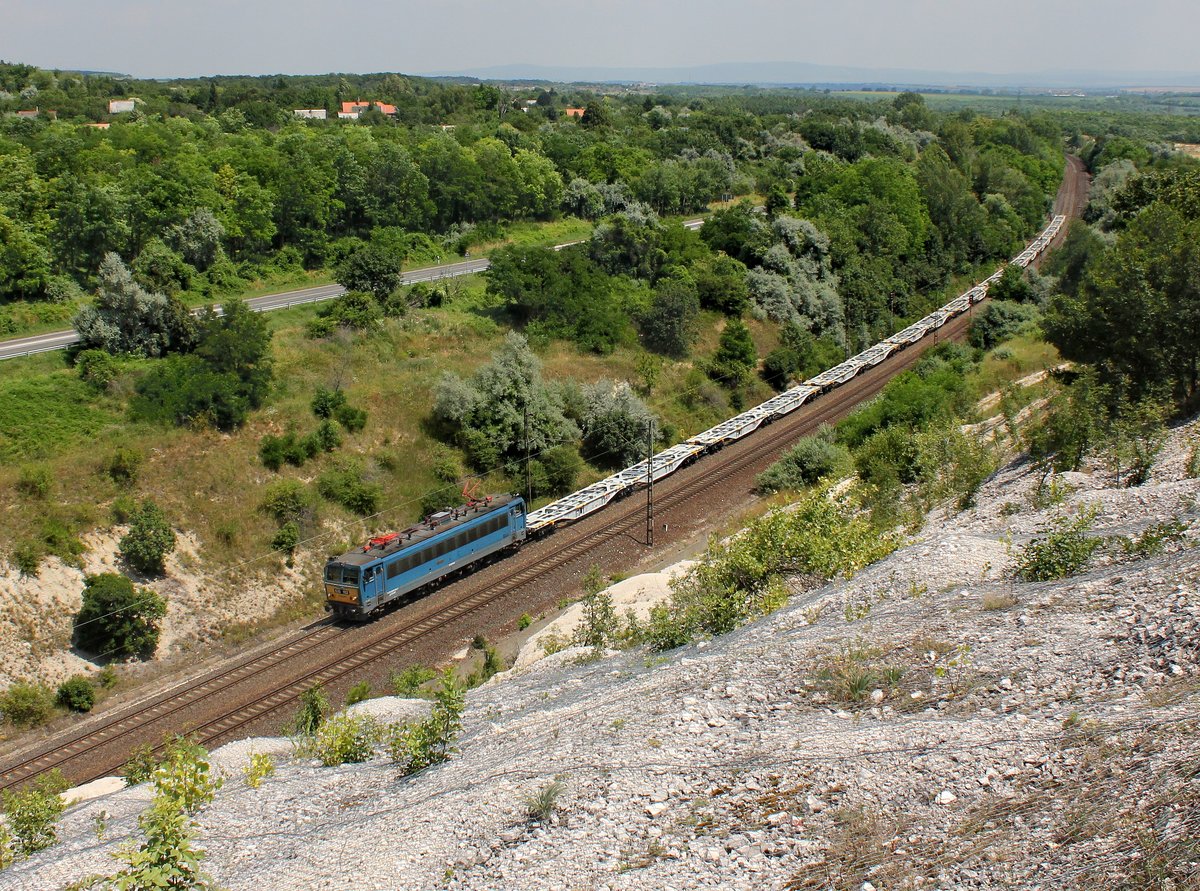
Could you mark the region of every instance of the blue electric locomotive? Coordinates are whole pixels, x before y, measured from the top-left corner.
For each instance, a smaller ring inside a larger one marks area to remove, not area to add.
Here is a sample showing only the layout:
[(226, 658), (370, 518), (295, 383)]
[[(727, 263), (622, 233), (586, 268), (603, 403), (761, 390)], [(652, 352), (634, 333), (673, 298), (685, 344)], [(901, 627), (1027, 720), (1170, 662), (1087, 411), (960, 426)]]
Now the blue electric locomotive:
[(492, 554), (519, 546), (526, 538), (526, 515), (524, 499), (513, 495), (498, 495), (433, 514), (420, 523), (401, 531), (371, 539), (364, 546), (327, 560), (324, 576), (328, 608), (339, 618), (363, 621), (390, 603)]

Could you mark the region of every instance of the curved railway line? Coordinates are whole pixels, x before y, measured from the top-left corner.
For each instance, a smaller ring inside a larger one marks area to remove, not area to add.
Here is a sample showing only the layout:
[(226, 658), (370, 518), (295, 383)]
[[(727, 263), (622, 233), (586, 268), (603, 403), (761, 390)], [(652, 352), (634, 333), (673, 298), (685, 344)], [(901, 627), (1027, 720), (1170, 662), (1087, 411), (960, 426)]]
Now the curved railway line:
[[(639, 499), (624, 499), (593, 518), (526, 547), (520, 554), (532, 560), (495, 584), (471, 585), (472, 576), (441, 588), (455, 596), (430, 614), (406, 622), (402, 609), (371, 625), (344, 627), (323, 621), (239, 662), (104, 717), (100, 726), (83, 728), (4, 767), (0, 789), (16, 786), (56, 767), (77, 783), (111, 774), (126, 758), (133, 745), (158, 742), (168, 732), (186, 732), (207, 746), (228, 739), (265, 718), (290, 707), (304, 690), (316, 683), (328, 685), (372, 663), (381, 663), (431, 632), (499, 600), (596, 552), (605, 544), (642, 528), (646, 509)], [(756, 473), (799, 436), (844, 415), (878, 391), (894, 375), (914, 364), (933, 341), (895, 355), (891, 360), (749, 438), (735, 443), (707, 461), (656, 485), (655, 509), (659, 517), (671, 519), (671, 511), (702, 492), (710, 492), (731, 481), (746, 489)], [(305, 657), (319, 656), (323, 647), (353, 633), (367, 639), (348, 653), (332, 653), (312, 664), (300, 665)], [(234, 688), (254, 684), (261, 689), (232, 709), (215, 700), (235, 700)], [(949, 338), (964, 334), (970, 319), (964, 315), (941, 330)], [(264, 685), (265, 675), (296, 666), (283, 686)], [(194, 714), (214, 704), (219, 707), (193, 722), (171, 721), (182, 713)], [(173, 728), (152, 729), (169, 722)]]
[[(494, 565), (447, 584), (414, 608), (397, 610), (371, 625), (346, 627), (322, 620), (238, 660), (135, 703), (88, 720), (82, 727), (23, 751), (0, 772), (0, 789), (11, 788), (56, 767), (76, 783), (112, 774), (127, 757), (134, 744), (159, 742), (168, 733), (187, 733), (208, 746), (257, 729), (292, 705), (302, 692), (316, 683), (332, 685), (354, 673), (393, 660), (411, 645), (445, 632), (459, 619), (499, 604), (539, 581), (550, 581), (644, 526), (646, 509), (639, 499), (628, 499), (562, 529), (552, 537), (528, 544), (517, 556), (506, 559), (500, 573)], [(753, 476), (798, 436), (837, 419), (880, 390), (896, 374), (912, 365), (939, 339), (963, 336), (970, 321), (970, 309), (945, 321), (933, 335), (891, 355), (793, 413), (765, 421), (755, 435), (736, 440), (701, 463), (692, 464), (654, 484), (656, 518), (675, 522), (677, 529), (695, 522), (696, 512), (684, 509), (701, 492), (711, 498), (717, 491), (748, 492)], [(1080, 187), (1086, 201), (1086, 176), (1070, 164), (1054, 209), (1070, 214), (1079, 208)]]

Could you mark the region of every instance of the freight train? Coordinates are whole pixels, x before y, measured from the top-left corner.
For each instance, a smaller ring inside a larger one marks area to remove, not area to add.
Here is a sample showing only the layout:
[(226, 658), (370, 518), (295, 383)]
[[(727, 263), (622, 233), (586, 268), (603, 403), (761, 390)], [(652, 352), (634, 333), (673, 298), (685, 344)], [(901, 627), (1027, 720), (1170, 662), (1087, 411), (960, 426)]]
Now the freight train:
[[(835, 388), (937, 330), (984, 299), (1003, 272), (1003, 266), (986, 279), (918, 321), (838, 365), (754, 407), (651, 457), (604, 479), (527, 514), (522, 498), (510, 495), (468, 501), (465, 505), (433, 514), (415, 526), (371, 540), (359, 548), (329, 559), (324, 572), (328, 608), (339, 618), (362, 621), (400, 598), (416, 594), (452, 574), (463, 572), (476, 563), (517, 548), (529, 537), (544, 534), (603, 508), (611, 501), (672, 473), (701, 456), (747, 436), (756, 429), (794, 411), (810, 399)], [(1059, 233), (1066, 217), (1056, 215), (1047, 226), (1010, 264), (1026, 269)]]

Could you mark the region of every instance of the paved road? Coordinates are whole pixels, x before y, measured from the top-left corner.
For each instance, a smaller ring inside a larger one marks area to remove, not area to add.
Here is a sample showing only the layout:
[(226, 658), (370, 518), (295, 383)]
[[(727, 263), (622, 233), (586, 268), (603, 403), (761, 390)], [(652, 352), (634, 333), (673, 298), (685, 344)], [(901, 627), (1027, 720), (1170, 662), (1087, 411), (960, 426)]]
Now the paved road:
[[(246, 301), (252, 310), (262, 312), (333, 299), (346, 292), (340, 285), (332, 284), (262, 296)], [(78, 337), (73, 329), (44, 334), (0, 341), (0, 360), (64, 349), (77, 341)], [(490, 266), (488, 258), (478, 258), (415, 270), (402, 275), (402, 284), (434, 281), (482, 272)], [(703, 224), (702, 218), (683, 222), (684, 228), (697, 229)], [(574, 241), (553, 246), (556, 251), (581, 242)]]

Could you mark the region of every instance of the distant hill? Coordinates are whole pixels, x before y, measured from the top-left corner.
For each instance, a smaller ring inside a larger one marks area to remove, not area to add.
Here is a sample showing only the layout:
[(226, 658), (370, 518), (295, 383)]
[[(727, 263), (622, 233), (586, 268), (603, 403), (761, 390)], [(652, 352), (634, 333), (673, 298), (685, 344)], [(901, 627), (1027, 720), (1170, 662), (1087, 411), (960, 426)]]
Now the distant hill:
[(553, 66), (518, 64), (429, 72), (430, 76), (467, 76), (491, 80), (534, 80), (560, 82), (597, 82), (620, 83), (788, 85), (792, 86), (871, 85), (1032, 89), (1037, 88), (1115, 88), (1124, 86), (1195, 87), (1200, 84), (1200, 72), (1068, 70), (1050, 70), (1001, 74), (980, 72), (953, 72), (930, 70), (833, 66), (796, 62), (745, 62), (712, 64), (686, 67), (628, 67)]

